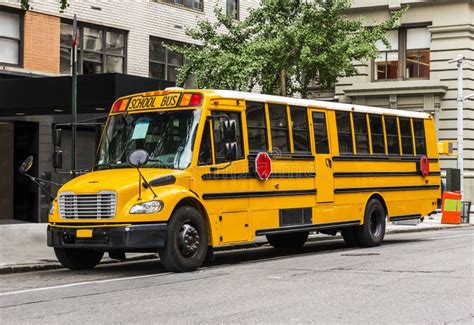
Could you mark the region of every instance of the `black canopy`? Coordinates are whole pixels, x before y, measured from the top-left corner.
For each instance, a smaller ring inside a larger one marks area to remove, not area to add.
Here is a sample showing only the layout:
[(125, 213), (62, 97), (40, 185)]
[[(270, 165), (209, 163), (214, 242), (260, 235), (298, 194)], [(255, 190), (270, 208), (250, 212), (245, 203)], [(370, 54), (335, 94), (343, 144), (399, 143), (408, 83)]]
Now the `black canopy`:
[[(72, 78), (68, 76), (55, 77), (21, 78), (9, 79), (0, 79), (0, 116), (13, 116), (19, 114), (32, 115), (67, 114), (71, 113), (71, 86)], [(78, 76), (78, 114), (87, 113), (97, 113), (97, 108), (108, 111), (115, 100), (119, 97), (130, 94), (147, 91), (158, 90), (174, 86), (173, 82), (150, 78), (114, 73), (107, 74), (85, 75)]]

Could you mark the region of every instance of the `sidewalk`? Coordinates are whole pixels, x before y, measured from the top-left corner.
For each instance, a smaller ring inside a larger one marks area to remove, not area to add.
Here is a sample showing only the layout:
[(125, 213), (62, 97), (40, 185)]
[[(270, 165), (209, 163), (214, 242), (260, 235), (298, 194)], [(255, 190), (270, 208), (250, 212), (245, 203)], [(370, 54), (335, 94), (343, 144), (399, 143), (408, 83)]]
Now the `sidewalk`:
[[(60, 268), (61, 267), (56, 258), (52, 248), (46, 246), (46, 232), (47, 224), (19, 223), (21, 224), (4, 224), (0, 225), (0, 274)], [(424, 222), (417, 225), (396, 225), (392, 223), (387, 223), (386, 234), (400, 233), (405, 232), (416, 232), (474, 226), (474, 218), (471, 216), (471, 224), (451, 225), (440, 224), (440, 214), (429, 217), (425, 217)], [(143, 259), (154, 258), (154, 254), (127, 254), (127, 260), (139, 260)], [(308, 240), (315, 241), (336, 238), (318, 234), (311, 234)], [(258, 246), (266, 243), (265, 237), (258, 237), (255, 243), (247, 246)], [(116, 263), (116, 261), (109, 259), (106, 253), (101, 263)], [(225, 250), (237, 248), (234, 246), (218, 249)]]

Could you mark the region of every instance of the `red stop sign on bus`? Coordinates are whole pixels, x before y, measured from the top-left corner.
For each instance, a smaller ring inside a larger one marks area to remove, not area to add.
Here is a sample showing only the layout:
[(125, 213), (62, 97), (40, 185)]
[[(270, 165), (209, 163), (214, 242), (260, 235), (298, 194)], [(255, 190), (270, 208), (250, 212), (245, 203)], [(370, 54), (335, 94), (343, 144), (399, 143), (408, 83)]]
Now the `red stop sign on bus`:
[(272, 164), (270, 156), (265, 152), (261, 152), (257, 154), (255, 162), (255, 170), (258, 177), (262, 180), (266, 180), (270, 177), (272, 170)]

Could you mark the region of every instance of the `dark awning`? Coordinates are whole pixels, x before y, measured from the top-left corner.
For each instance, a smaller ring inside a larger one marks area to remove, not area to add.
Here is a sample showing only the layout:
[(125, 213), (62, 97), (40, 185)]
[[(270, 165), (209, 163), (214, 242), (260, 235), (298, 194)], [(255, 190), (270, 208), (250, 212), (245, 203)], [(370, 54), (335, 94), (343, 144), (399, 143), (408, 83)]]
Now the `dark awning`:
[[(14, 116), (18, 114), (32, 115), (57, 114), (71, 114), (71, 86), (72, 79), (69, 75), (59, 77), (22, 78), (14, 79), (0, 79), (0, 116)], [(130, 94), (147, 91), (158, 90), (174, 86), (174, 82), (123, 74), (110, 73), (108, 74), (86, 75), (78, 76), (78, 113), (97, 113), (97, 108), (108, 111), (115, 100), (119, 97)]]

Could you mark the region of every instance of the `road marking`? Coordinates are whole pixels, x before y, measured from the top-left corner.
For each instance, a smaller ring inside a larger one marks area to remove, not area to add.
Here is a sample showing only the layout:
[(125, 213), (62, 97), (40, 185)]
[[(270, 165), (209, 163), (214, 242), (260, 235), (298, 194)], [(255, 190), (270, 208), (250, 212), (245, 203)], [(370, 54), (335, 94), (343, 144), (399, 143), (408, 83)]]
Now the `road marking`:
[(167, 273), (163, 273), (144, 275), (139, 276), (127, 277), (111, 279), (91, 281), (80, 282), (54, 286), (28, 289), (15, 291), (10, 292), (0, 293), (0, 297), (5, 296), (17, 294), (34, 292), (38, 291), (42, 291), (58, 289), (78, 286), (102, 283), (114, 282), (132, 280), (152, 277), (161, 276), (165, 274), (170, 274), (169, 272)]
[(446, 239), (450, 238), (463, 237), (470, 236), (474, 236), (474, 233), (469, 234), (456, 235), (446, 236), (438, 237), (426, 238), (429, 240)]

